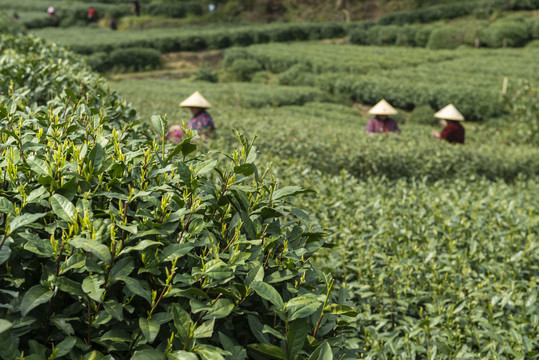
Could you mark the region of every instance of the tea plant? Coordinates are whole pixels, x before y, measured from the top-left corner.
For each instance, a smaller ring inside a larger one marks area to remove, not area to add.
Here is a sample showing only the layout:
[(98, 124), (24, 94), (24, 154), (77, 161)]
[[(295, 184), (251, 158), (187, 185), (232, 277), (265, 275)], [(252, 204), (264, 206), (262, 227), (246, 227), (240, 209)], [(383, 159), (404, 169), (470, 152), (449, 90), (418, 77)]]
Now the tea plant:
[[(0, 63), (15, 67), (10, 58), (13, 54), (24, 71), (0, 95), (0, 171), (3, 175), (0, 190), (0, 316), (0, 357), (4, 359), (24, 358), (173, 359), (266, 359), (321, 359), (347, 356), (346, 317), (355, 316), (355, 309), (346, 303), (347, 293), (343, 290), (336, 292), (333, 277), (321, 271), (311, 259), (324, 244), (324, 234), (303, 210), (290, 205), (290, 197), (308, 192), (300, 186), (279, 186), (276, 180), (257, 170), (254, 144), (237, 132), (240, 148), (224, 157), (197, 152), (195, 133), (189, 132), (179, 145), (165, 143), (167, 121), (158, 115), (151, 119), (158, 138), (132, 120), (134, 112), (100, 86), (101, 79), (90, 73), (79, 87), (65, 89), (77, 80), (69, 75), (87, 71), (77, 58), (58, 58), (59, 51), (31, 38), (2, 37), (2, 47), (7, 50)], [(26, 87), (42, 78), (41, 69), (53, 80), (42, 84), (50, 100), (37, 96), (37, 90)], [(56, 62), (63, 65), (63, 73), (49, 68)], [(41, 61), (32, 63), (36, 50)]]

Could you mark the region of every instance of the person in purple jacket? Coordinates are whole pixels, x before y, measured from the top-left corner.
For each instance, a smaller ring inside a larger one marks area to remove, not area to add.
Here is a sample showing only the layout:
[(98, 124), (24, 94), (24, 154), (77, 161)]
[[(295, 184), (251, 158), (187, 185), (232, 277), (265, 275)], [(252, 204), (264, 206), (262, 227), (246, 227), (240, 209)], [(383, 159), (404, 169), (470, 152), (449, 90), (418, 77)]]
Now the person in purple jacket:
[(376, 115), (369, 120), (366, 126), (366, 132), (370, 135), (378, 133), (389, 132), (396, 133), (400, 134), (401, 132), (395, 120), (388, 115), (394, 115), (398, 112), (386, 101), (383, 99), (368, 111), (369, 114)]
[(192, 95), (180, 103), (180, 107), (187, 108), (191, 111), (192, 116), (188, 123), (187, 127), (193, 130), (196, 130), (200, 133), (207, 135), (215, 131), (215, 126), (212, 117), (208, 114), (207, 109), (211, 108), (211, 104), (196, 90)]
[[(211, 104), (197, 91), (180, 103), (180, 107), (189, 109), (192, 115), (192, 116), (187, 125), (187, 128), (197, 131), (202, 138), (208, 139), (210, 134), (215, 132), (215, 126), (212, 118), (206, 110), (211, 107)], [(182, 127), (179, 125), (172, 125), (165, 139), (172, 141), (176, 144), (180, 142), (184, 134)]]

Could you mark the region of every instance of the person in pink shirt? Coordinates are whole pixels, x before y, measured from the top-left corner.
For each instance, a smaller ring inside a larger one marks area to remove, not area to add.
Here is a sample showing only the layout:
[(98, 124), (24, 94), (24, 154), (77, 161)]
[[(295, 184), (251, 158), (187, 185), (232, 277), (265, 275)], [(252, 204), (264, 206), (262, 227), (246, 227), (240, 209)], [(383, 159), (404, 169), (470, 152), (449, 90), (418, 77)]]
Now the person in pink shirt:
[(388, 132), (400, 134), (401, 132), (395, 120), (388, 116), (397, 114), (397, 111), (386, 101), (383, 99), (369, 110), (369, 114), (376, 115), (369, 120), (366, 126), (366, 132), (370, 135), (378, 133)]

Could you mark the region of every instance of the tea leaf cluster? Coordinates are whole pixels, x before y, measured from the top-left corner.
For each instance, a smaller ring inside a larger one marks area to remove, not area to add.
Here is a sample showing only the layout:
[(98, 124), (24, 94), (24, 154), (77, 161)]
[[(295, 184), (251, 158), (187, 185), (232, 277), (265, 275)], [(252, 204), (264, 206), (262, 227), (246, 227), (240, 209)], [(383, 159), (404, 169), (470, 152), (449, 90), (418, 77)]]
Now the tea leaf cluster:
[(318, 359), (347, 355), (346, 318), (356, 314), (344, 289), (336, 292), (331, 275), (322, 272), (311, 259), (325, 244), (323, 231), (302, 209), (289, 205), (291, 197), (309, 192), (300, 186), (281, 186), (254, 165), (258, 155), (252, 141), (235, 132), (241, 148), (222, 156), (198, 152), (195, 134), (190, 131), (179, 145), (166, 144), (167, 119), (157, 115), (150, 119), (155, 132), (137, 124), (136, 114), (74, 55), (33, 38), (3, 36), (0, 43), (3, 50), (0, 70), (14, 74), (12, 82), (2, 84), (0, 102), (1, 171), (0, 200), (0, 316), (0, 359), (18, 358), (155, 359), (266, 359)]

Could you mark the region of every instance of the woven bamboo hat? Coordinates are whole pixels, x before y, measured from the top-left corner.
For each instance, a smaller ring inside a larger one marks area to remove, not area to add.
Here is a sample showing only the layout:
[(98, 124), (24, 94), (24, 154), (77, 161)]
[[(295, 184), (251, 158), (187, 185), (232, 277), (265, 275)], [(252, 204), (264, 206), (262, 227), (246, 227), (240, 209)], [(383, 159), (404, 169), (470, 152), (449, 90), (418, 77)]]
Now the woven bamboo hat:
[(369, 114), (378, 115), (393, 115), (397, 114), (397, 112), (388, 102), (383, 99), (380, 101), (368, 111)]
[(197, 91), (196, 90), (193, 94), (180, 103), (180, 107), (186, 108), (190, 107), (203, 108), (210, 108), (213, 106)]
[(464, 117), (456, 108), (453, 104), (449, 104), (434, 114), (434, 117), (441, 119), (447, 120), (460, 121), (464, 121)]

